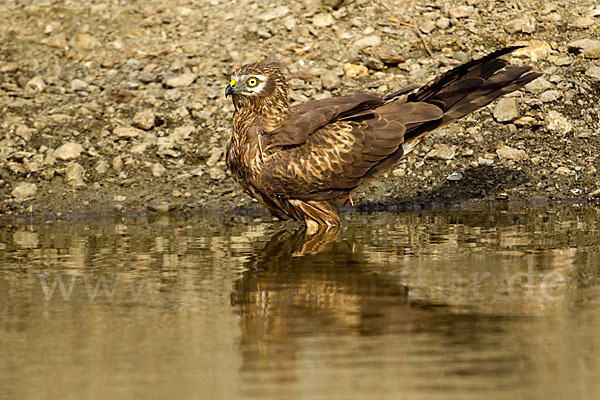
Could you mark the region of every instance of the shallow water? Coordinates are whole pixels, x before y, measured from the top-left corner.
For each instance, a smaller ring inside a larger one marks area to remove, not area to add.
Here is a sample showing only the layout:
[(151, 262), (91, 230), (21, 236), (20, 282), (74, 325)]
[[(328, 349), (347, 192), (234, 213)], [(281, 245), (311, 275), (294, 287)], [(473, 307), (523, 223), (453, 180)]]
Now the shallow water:
[(0, 398), (129, 399), (133, 398), (222, 399), (248, 398), (419, 399), (509, 399), (600, 398), (600, 208), (557, 205), (549, 208), (457, 209), (403, 213), (343, 214), (343, 229), (336, 235), (306, 238), (294, 224), (274, 222), (264, 216), (205, 216), (86, 220), (0, 227)]

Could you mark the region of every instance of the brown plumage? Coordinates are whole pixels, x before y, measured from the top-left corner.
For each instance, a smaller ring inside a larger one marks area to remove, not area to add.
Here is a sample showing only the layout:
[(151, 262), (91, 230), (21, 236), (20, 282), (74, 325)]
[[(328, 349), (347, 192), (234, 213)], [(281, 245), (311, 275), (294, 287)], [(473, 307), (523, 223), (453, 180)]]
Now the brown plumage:
[(307, 102), (292, 107), (288, 104), (286, 79), (275, 65), (257, 63), (244, 65), (233, 73), (225, 95), (232, 95), (235, 110), (233, 120), (233, 133), (227, 149), (227, 164), (236, 179), (248, 193), (262, 203), (276, 216), (282, 218), (288, 217), (305, 222), (310, 233), (325, 227), (340, 225), (334, 202), (339, 198), (345, 198), (365, 179), (392, 166), (416, 146), (426, 134), (466, 115), (488, 104), (498, 97), (516, 90), (541, 75), (528, 66), (506, 68), (507, 61), (497, 58), (518, 48), (510, 47), (492, 53), (480, 59), (468, 62), (448, 71), (421, 88), (412, 87), (382, 97), (370, 94), (357, 94)]

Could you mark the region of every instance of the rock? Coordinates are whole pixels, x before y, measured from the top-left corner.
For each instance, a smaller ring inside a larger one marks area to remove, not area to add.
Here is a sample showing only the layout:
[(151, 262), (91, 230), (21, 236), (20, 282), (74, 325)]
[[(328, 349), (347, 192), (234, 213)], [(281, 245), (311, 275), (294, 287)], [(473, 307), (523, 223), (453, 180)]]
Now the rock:
[(576, 174), (575, 171), (563, 166), (559, 167), (554, 171), (554, 174), (562, 175), (567, 176), (571, 176)]
[(79, 79), (73, 79), (70, 83), (71, 90), (76, 91), (86, 90), (89, 86), (89, 85), (86, 81)]
[(546, 115), (547, 127), (550, 131), (557, 132), (562, 134), (566, 134), (572, 130), (572, 124), (564, 117), (559, 113), (551, 109)]
[(499, 100), (494, 110), (493, 114), (495, 119), (499, 122), (506, 122), (511, 121), (519, 116), (519, 111), (517, 102), (515, 98), (506, 98), (506, 97)]
[(519, 18), (511, 20), (505, 25), (505, 29), (508, 33), (512, 34), (520, 32), (527, 33), (533, 33), (535, 30), (535, 18), (526, 15)]
[(19, 125), (16, 130), (15, 132), (17, 136), (21, 137), (25, 142), (27, 142), (31, 139), (32, 135), (32, 131), (28, 126), (24, 125)]
[(454, 172), (450, 174), (446, 179), (450, 181), (459, 181), (463, 179), (463, 174), (459, 172)]
[(182, 75), (173, 76), (169, 76), (164, 78), (163, 83), (168, 87), (176, 88), (177, 87), (186, 87), (190, 85), (194, 82), (196, 78), (196, 74), (190, 73), (180, 74)]
[(332, 71), (333, 70), (328, 70), (321, 75), (321, 80), (323, 88), (327, 90), (331, 90), (339, 88), (341, 84), (341, 79), (336, 72)]
[(153, 111), (149, 109), (139, 110), (134, 116), (133, 119), (133, 125), (136, 127), (147, 131), (151, 129), (155, 126), (156, 117)]
[(2, 67), (1, 65), (0, 68), (0, 73), (11, 73), (15, 72), (19, 69), (19, 65), (17, 63), (11, 62), (9, 63), (3, 63)]
[(210, 155), (206, 163), (208, 167), (212, 167), (216, 165), (216, 164), (219, 160), (220, 159), (223, 152), (222, 149), (218, 148), (214, 148), (210, 150)]
[(506, 146), (502, 146), (496, 150), (496, 153), (500, 159), (521, 160), (529, 158), (524, 150), (517, 149)]
[(151, 172), (154, 177), (161, 177), (166, 171), (166, 169), (162, 164), (158, 163), (152, 163), (150, 167)]
[(99, 41), (94, 37), (88, 34), (79, 34), (72, 38), (69, 44), (77, 51), (81, 52), (84, 51), (89, 51), (95, 49), (101, 45)]
[(118, 126), (113, 131), (113, 133), (117, 138), (121, 139), (134, 138), (138, 137), (144, 133), (140, 130), (131, 126)]
[(32, 197), (37, 193), (37, 186), (33, 183), (24, 182), (17, 185), (11, 192), (12, 196), (17, 199), (23, 199), (27, 198)]
[(53, 157), (57, 159), (68, 160), (76, 158), (80, 156), (84, 149), (79, 143), (69, 142), (62, 145), (53, 152)]
[(162, 203), (157, 203), (149, 205), (148, 208), (153, 211), (161, 213), (165, 213), (176, 208), (175, 205), (165, 202), (160, 202)]
[(65, 182), (70, 185), (74, 187), (80, 187), (85, 185), (83, 178), (85, 171), (83, 167), (79, 164), (75, 162), (72, 162), (67, 165), (65, 172)]
[(289, 7), (283, 6), (277, 6), (279, 7), (272, 8), (268, 11), (258, 16), (258, 20), (259, 19), (263, 21), (270, 21), (275, 19), (279, 19), (285, 17), (290, 11)]
[(534, 117), (528, 116), (523, 116), (523, 117), (516, 119), (513, 123), (518, 126), (531, 126), (535, 124), (536, 123), (536, 119)]
[(568, 56), (560, 57), (549, 56), (548, 59), (550, 61), (555, 65), (561, 67), (568, 66), (574, 63), (574, 59)]
[(312, 21), (314, 26), (319, 27), (326, 27), (331, 26), (335, 22), (331, 14), (318, 14), (314, 16), (313, 17)]
[(549, 44), (541, 40), (534, 39), (534, 40), (529, 41), (527, 47), (516, 49), (512, 54), (517, 57), (525, 57), (529, 58), (533, 61), (542, 60), (547, 58), (552, 50)]
[(595, 79), (600, 80), (600, 67), (596, 66), (592, 66), (588, 68), (585, 74), (587, 76), (591, 77)]
[(436, 25), (434, 21), (430, 20), (427, 20), (425, 21), (419, 25), (419, 28), (422, 32), (427, 34), (433, 31), (436, 27)]
[(346, 76), (351, 77), (356, 77), (362, 75), (364, 75), (368, 73), (368, 69), (366, 66), (349, 63), (345, 63), (344, 65), (344, 69)]
[(123, 195), (115, 195), (113, 198), (113, 200), (117, 202), (121, 202), (125, 201), (127, 197)]
[(381, 41), (380, 37), (375, 35), (370, 35), (372, 36), (367, 36), (360, 39), (354, 42), (353, 46), (360, 50), (361, 49), (368, 47), (376, 47), (380, 45)]
[(109, 165), (105, 160), (101, 160), (97, 162), (94, 168), (96, 172), (97, 173), (101, 175), (105, 174), (108, 170), (110, 166)]
[(584, 29), (594, 25), (595, 21), (594, 18), (587, 16), (583, 17), (579, 17), (575, 18), (572, 25), (577, 28)]
[(387, 49), (385, 50), (379, 51), (377, 54), (377, 58), (386, 64), (393, 64), (391, 65), (402, 63), (406, 61), (404, 57), (396, 52), (396, 51), (391, 49)]
[(47, 84), (41, 76), (37, 75), (30, 80), (26, 83), (26, 87), (33, 90), (41, 92), (43, 91), (47, 88)]
[(445, 144), (436, 144), (432, 150), (427, 153), (425, 157), (428, 158), (446, 160), (452, 160), (455, 156), (455, 151), (449, 146)]
[(593, 191), (588, 194), (588, 198), (600, 197), (600, 188), (597, 189)]
[(554, 87), (555, 86), (543, 77), (540, 77), (530, 82), (526, 85), (523, 87), (527, 90), (533, 92), (541, 92), (545, 90), (550, 89)]
[(122, 158), (119, 156), (115, 156), (117, 157), (114, 157), (112, 162), (112, 166), (115, 171), (120, 172), (123, 168), (124, 163), (123, 162)]
[(442, 17), (438, 19), (435, 24), (440, 29), (446, 29), (450, 27), (450, 19), (449, 19), (445, 17)]
[(132, 145), (129, 151), (134, 154), (141, 154), (145, 152), (147, 147), (149, 146), (149, 143), (145, 142), (141, 143), (139, 143)]
[(296, 26), (296, 20), (293, 16), (289, 15), (291, 16), (286, 16), (283, 21), (283, 24), (285, 28), (289, 31), (292, 31)]
[(195, 131), (195, 127), (191, 125), (187, 125), (185, 126), (178, 127), (173, 130), (173, 131), (169, 136), (174, 142), (178, 142), (182, 140), (188, 139), (193, 132)]
[(555, 90), (547, 90), (539, 96), (539, 98), (543, 103), (552, 102), (558, 100), (562, 95), (561, 91)]
[(448, 10), (450, 17), (456, 19), (465, 18), (470, 16), (475, 12), (475, 8), (472, 6), (460, 6), (456, 7), (453, 7)]
[(225, 178), (226, 176), (225, 172), (219, 167), (217, 166), (213, 166), (209, 171), (209, 175), (211, 179), (216, 180), (221, 180)]
[(366, 66), (370, 69), (375, 70), (380, 71), (378, 70), (383, 70), (385, 66), (385, 64), (379, 60), (377, 59), (371, 58), (367, 61)]
[(595, 59), (600, 58), (600, 40), (584, 39), (574, 41), (568, 44), (568, 47), (572, 50), (581, 50), (585, 58), (591, 59)]
[(490, 158), (480, 157), (478, 157), (477, 163), (481, 166), (490, 166), (494, 164), (494, 160)]

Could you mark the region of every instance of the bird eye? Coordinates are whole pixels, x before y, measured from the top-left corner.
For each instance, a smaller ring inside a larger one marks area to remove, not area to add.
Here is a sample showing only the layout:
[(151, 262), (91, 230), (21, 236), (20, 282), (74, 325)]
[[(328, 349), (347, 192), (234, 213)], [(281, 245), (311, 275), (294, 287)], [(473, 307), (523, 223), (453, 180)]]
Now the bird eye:
[(248, 87), (252, 87), (250, 88), (257, 86), (258, 82), (258, 79), (253, 77), (252, 77), (248, 79), (247, 82)]

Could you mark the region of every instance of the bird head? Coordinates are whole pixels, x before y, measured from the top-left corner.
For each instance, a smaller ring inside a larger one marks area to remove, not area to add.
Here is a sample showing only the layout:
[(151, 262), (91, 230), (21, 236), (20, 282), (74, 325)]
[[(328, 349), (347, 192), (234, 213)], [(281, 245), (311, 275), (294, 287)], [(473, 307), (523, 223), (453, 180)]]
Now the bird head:
[(287, 102), (287, 84), (283, 75), (276, 64), (254, 63), (247, 64), (234, 71), (225, 90), (225, 97), (231, 95), (235, 104), (255, 104), (269, 102), (269, 100), (282, 99)]

